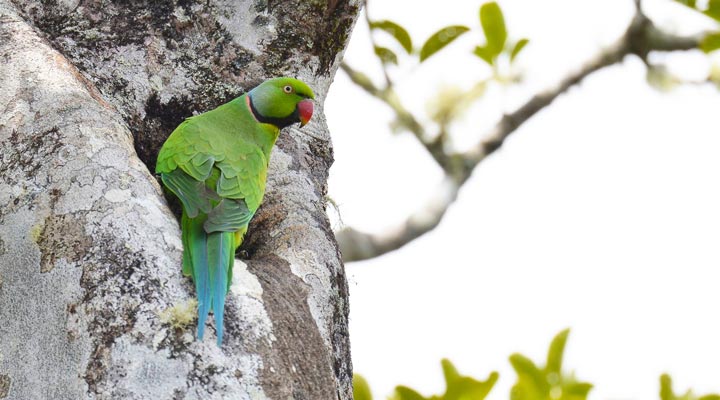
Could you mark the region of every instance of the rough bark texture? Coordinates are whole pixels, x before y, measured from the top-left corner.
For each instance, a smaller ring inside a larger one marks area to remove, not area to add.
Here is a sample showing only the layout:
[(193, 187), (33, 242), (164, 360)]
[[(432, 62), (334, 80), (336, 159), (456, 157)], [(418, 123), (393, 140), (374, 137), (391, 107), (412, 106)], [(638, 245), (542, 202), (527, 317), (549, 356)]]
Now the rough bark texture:
[[(130, 1), (0, 1), (0, 159), (0, 398), (23, 399), (212, 399), (351, 399), (351, 369), (347, 329), (348, 297), (343, 265), (325, 213), (326, 180), (333, 153), (321, 106), (358, 11), (357, 1)], [(318, 110), (312, 123), (301, 132), (293, 129), (283, 133), (272, 156), (265, 202), (254, 219), (244, 247), (248, 260), (237, 263), (225, 318), (227, 333), (221, 350), (210, 333), (204, 342), (195, 341), (195, 321), (184, 321), (195, 291), (180, 271), (181, 246), (176, 218), (170, 211), (152, 172), (158, 147), (184, 117), (213, 108), (268, 77), (280, 75), (297, 76), (309, 83), (318, 93)]]

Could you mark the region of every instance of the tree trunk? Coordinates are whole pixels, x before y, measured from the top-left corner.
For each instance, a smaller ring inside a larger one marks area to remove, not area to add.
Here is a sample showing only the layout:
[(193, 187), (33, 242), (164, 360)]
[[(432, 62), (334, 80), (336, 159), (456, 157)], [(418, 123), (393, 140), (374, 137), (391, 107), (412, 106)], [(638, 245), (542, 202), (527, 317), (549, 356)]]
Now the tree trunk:
[[(321, 106), (360, 7), (358, 0), (210, 1), (54, 1), (0, 0), (0, 301), (0, 399), (351, 399), (351, 368), (347, 328), (348, 298), (343, 265), (325, 212), (326, 176), (332, 161), (332, 146)], [(243, 246), (246, 262), (237, 261), (225, 316), (226, 332), (223, 348), (216, 347), (211, 328), (204, 342), (195, 340), (194, 287), (181, 273), (181, 244), (178, 223), (152, 173), (158, 149), (174, 127), (191, 114), (206, 111), (234, 97), (270, 76), (296, 76), (308, 82), (318, 95), (316, 117), (302, 130), (284, 130), (272, 155), (266, 196)]]

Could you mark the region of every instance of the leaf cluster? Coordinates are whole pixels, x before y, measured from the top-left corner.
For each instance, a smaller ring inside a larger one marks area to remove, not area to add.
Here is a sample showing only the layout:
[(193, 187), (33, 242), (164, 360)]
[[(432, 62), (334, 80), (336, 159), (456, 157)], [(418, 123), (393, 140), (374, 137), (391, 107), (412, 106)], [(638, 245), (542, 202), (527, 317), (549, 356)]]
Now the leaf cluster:
[(684, 394), (680, 395), (675, 394), (672, 388), (672, 380), (670, 376), (666, 374), (662, 374), (660, 378), (660, 400), (720, 400), (720, 395), (716, 394), (709, 394), (701, 396), (696, 396), (691, 390), (687, 390)]
[(518, 376), (518, 380), (511, 390), (511, 400), (585, 400), (592, 388), (591, 384), (578, 381), (573, 374), (567, 374), (562, 372), (562, 361), (569, 330), (563, 330), (552, 341), (548, 352), (546, 365), (542, 367), (537, 366), (532, 360), (520, 354), (514, 354), (510, 356), (510, 363)]
[[(506, 53), (511, 63), (528, 43), (528, 39), (524, 38), (512, 43), (508, 42), (508, 35), (502, 10), (496, 2), (490, 2), (482, 5), (479, 10), (479, 24), (485, 39), (485, 43), (476, 46), (473, 53), (489, 65), (495, 65), (499, 56)], [(417, 55), (420, 62), (423, 62), (443, 49), (461, 36), (469, 32), (472, 28), (462, 25), (452, 25), (441, 28), (424, 41), (419, 50), (414, 48), (412, 38), (406, 29), (398, 23), (390, 20), (382, 20), (378, 21), (368, 21), (371, 31), (382, 31), (392, 36), (408, 55)], [(398, 64), (398, 56), (394, 51), (387, 47), (375, 45), (375, 53), (383, 64)]]
[[(517, 376), (517, 380), (510, 392), (510, 400), (586, 400), (593, 385), (589, 383), (580, 381), (572, 373), (563, 370), (563, 360), (569, 329), (566, 329), (557, 334), (550, 344), (545, 365), (539, 366), (527, 357), (517, 353), (510, 356), (510, 362)], [(388, 400), (484, 400), (500, 376), (497, 372), (493, 372), (483, 381), (461, 375), (449, 360), (443, 359), (441, 363), (446, 385), (446, 389), (444, 394), (427, 397), (406, 386), (397, 386), (394, 393)], [(660, 400), (720, 400), (720, 395), (712, 394), (697, 396), (690, 390), (680, 396), (673, 392), (671, 377), (664, 373), (660, 378)], [(360, 374), (355, 374), (353, 380), (354, 400), (373, 400), (368, 382)]]
[(441, 363), (446, 384), (446, 392), (442, 395), (437, 395), (426, 398), (411, 388), (404, 386), (397, 386), (391, 400), (461, 400), (484, 399), (493, 387), (499, 376), (498, 372), (492, 372), (485, 381), (480, 381), (468, 376), (461, 376), (454, 365), (448, 359), (443, 359)]
[[(492, 372), (485, 381), (480, 381), (468, 376), (462, 376), (448, 359), (442, 359), (441, 363), (446, 385), (446, 390), (444, 394), (425, 397), (416, 391), (406, 386), (397, 386), (393, 395), (388, 400), (480, 400), (485, 398), (496, 382), (499, 376), (498, 372)], [(355, 374), (353, 380), (355, 400), (373, 400), (368, 383), (361, 375)]]

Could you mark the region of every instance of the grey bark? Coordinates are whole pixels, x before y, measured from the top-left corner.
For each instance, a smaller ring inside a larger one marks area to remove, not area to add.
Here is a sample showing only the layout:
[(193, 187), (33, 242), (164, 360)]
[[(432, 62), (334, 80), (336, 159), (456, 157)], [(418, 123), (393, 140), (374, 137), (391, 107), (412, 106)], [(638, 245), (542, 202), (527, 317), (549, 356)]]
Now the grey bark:
[[(360, 6), (357, 1), (178, 1), (148, 2), (66, 1), (0, 1), (0, 279), (0, 398), (19, 399), (351, 399), (351, 372), (347, 327), (348, 297), (343, 265), (325, 213), (326, 180), (333, 150), (321, 107)], [(195, 341), (195, 320), (185, 321), (194, 293), (191, 282), (180, 274), (181, 246), (178, 224), (152, 174), (157, 150), (172, 129), (186, 117), (221, 104), (265, 78), (279, 75), (300, 76), (316, 90), (319, 108), (312, 123), (302, 130), (284, 131), (272, 156), (266, 196), (243, 246), (246, 262), (237, 261), (225, 319), (227, 328), (223, 348), (216, 347), (211, 328), (204, 342)]]

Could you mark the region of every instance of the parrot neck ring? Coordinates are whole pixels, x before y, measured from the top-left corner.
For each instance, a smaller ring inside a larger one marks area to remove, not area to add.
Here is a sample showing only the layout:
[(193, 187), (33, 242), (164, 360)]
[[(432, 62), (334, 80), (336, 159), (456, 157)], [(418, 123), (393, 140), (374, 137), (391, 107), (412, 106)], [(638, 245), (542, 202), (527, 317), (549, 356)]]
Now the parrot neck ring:
[(307, 123), (312, 115), (313, 106), (311, 101), (306, 99), (301, 101), (291, 114), (285, 117), (271, 117), (262, 115), (255, 106), (251, 95), (247, 94), (247, 103), (253, 115), (258, 122), (263, 123), (271, 124), (280, 129), (284, 128), (295, 123), (300, 123), (301, 128)]

